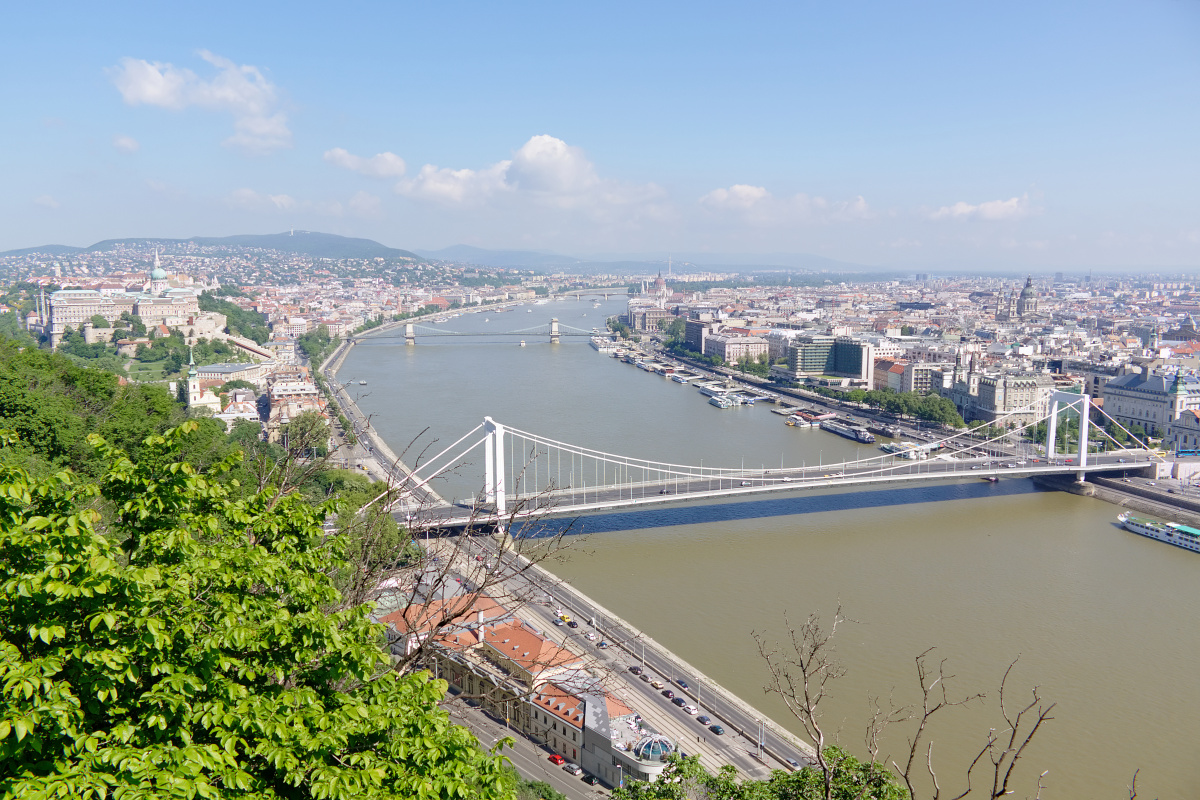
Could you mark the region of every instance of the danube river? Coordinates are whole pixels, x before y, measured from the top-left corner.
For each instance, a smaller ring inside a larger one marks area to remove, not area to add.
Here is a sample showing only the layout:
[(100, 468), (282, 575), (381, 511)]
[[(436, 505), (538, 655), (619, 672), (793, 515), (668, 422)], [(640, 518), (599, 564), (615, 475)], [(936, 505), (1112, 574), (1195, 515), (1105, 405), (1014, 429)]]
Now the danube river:
[[(1023, 705), (1034, 685), (1057, 706), (1019, 768), (1031, 782), (1045, 769), (1046, 798), (1123, 798), (1137, 768), (1139, 797), (1194, 797), (1200, 794), (1200, 762), (1193, 751), (1200, 738), (1200, 640), (1191, 623), (1200, 616), (1200, 555), (1126, 533), (1113, 524), (1117, 508), (1098, 500), (1035, 490), (1028, 480), (1015, 480), (869, 493), (833, 493), (627, 512), (586, 518), (556, 573), (793, 731), (801, 730), (781, 702), (761, 691), (766, 675), (751, 634), (755, 629), (774, 639), (815, 611), (828, 619), (839, 603), (850, 622), (837, 634), (837, 654), (846, 669), (825, 706), (825, 728), (860, 755), (872, 697), (902, 705), (917, 699), (914, 656), (932, 646), (954, 676), (951, 693), (989, 693), (968, 709), (946, 709), (931, 727), (942, 790), (959, 792), (963, 766), (991, 727), (1002, 728), (995, 690), (1008, 663), (1020, 656), (1009, 683), (1009, 703)], [(359, 405), (393, 449), (411, 463), (424, 445), (440, 450), (490, 415), (499, 422), (564, 441), (633, 456), (709, 466), (790, 466), (872, 456), (878, 452), (819, 430), (791, 429), (765, 406), (718, 410), (696, 391), (596, 353), (582, 336), (557, 345), (531, 334), (520, 348), (517, 337), (419, 338), (415, 348), (395, 339), (362, 342), (349, 354), (339, 376), (355, 383)], [(447, 330), (503, 332), (531, 328), (557, 316), (563, 324), (590, 330), (624, 308), (622, 302), (563, 301), (464, 315), (437, 326)], [(467, 498), (483, 484), (478, 463), (464, 463), (460, 472), (435, 487), (448, 499)], [(885, 753), (898, 758), (908, 730), (899, 725), (885, 741)]]

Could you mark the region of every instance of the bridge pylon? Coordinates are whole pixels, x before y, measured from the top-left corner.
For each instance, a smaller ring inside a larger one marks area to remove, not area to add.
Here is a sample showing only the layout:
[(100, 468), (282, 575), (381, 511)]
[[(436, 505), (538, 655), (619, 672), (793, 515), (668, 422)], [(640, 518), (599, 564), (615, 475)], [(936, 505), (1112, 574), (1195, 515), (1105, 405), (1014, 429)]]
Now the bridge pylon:
[[(1061, 402), (1071, 405), (1078, 404), (1080, 417), (1079, 434), (1079, 447), (1076, 464), (1082, 468), (1087, 466), (1088, 446), (1088, 434), (1091, 400), (1090, 395), (1055, 391), (1050, 394), (1050, 406), (1047, 424), (1046, 459), (1049, 464), (1054, 462), (1056, 454), (1057, 419)], [(1077, 481), (1084, 482), (1087, 473), (1082, 469), (1077, 474)]]
[(404, 335), (406, 346), (414, 346), (416, 343), (415, 329), (414, 324), (410, 322), (405, 324)]
[(489, 416), (484, 418), (485, 437), (485, 502), (493, 505), (497, 515), (503, 515), (506, 511), (505, 466), (503, 447), (504, 427)]
[(559, 320), (556, 318), (552, 318), (550, 325), (550, 344), (556, 344), (560, 343), (560, 337)]

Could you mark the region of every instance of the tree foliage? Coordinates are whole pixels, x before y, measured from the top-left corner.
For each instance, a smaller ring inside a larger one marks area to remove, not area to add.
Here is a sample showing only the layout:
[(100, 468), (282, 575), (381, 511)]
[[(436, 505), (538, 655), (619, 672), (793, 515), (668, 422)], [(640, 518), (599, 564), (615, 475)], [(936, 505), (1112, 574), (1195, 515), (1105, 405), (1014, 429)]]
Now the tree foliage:
[(840, 748), (832, 746), (826, 749), (827, 758), (839, 765), (831, 787), (831, 793), (827, 795), (821, 771), (809, 766), (790, 772), (775, 769), (767, 779), (738, 781), (734, 767), (726, 765), (713, 775), (702, 767), (697, 756), (675, 757), (657, 780), (651, 783), (632, 781), (613, 791), (614, 800), (685, 800), (699, 796), (712, 800), (824, 800), (828, 797), (834, 800), (907, 800), (908, 795), (886, 768), (879, 765), (861, 761)]
[(268, 341), (270, 334), (265, 317), (260, 313), (243, 308), (227, 300), (221, 299), (210, 292), (203, 292), (198, 299), (198, 306), (201, 311), (222, 313), (226, 318), (226, 330), (231, 334), (250, 339), (261, 345)]
[[(343, 537), (323, 537), (321, 525), (331, 507), (270, 490), (239, 498), (219, 478), (237, 465), (238, 452), (202, 472), (181, 458), (181, 449), (198, 424), (192, 421), (147, 440), (137, 461), (98, 436), (89, 440), (106, 465), (102, 481), (85, 483), (68, 469), (41, 479), (20, 468), (0, 465), (0, 593), (0, 798), (97, 797), (409, 798), (512, 797), (513, 785), (500, 757), (483, 751), (469, 731), (453, 725), (437, 705), (446, 685), (422, 673), (398, 675), (381, 647), (382, 627), (371, 622), (365, 606), (342, 607), (330, 573), (345, 568)], [(111, 509), (105, 526), (96, 506)]]

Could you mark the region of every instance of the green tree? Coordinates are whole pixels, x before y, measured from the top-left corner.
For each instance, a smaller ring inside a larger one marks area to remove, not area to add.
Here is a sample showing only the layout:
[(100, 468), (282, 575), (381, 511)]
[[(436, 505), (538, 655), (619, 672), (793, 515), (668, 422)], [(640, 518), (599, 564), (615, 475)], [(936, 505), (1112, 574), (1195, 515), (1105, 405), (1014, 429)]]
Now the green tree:
[[(190, 422), (145, 442), (139, 462), (97, 437), (90, 439), (107, 466), (100, 484), (81, 483), (69, 470), (39, 480), (21, 469), (0, 466), (0, 599), (0, 794), (6, 797), (405, 798), (512, 798), (513, 782), (500, 756), (485, 752), (469, 732), (452, 724), (438, 705), (447, 685), (423, 673), (398, 675), (381, 647), (382, 627), (370, 621), (367, 605), (337, 609), (340, 599), (328, 571), (344, 567), (342, 537), (323, 537), (321, 523), (331, 507), (268, 491), (235, 500), (218, 478), (237, 464), (237, 453), (203, 473), (179, 458), (179, 447), (197, 423)], [(113, 512), (108, 535), (100, 533), (96, 499)]]

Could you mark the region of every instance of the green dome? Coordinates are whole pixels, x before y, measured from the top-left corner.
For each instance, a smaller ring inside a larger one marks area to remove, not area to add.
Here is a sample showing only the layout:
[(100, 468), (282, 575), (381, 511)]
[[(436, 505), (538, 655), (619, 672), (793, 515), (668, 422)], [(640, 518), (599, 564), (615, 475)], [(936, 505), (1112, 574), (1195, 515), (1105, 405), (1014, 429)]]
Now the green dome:
[(155, 267), (150, 274), (151, 280), (166, 280), (168, 277), (168, 273), (160, 267)]

